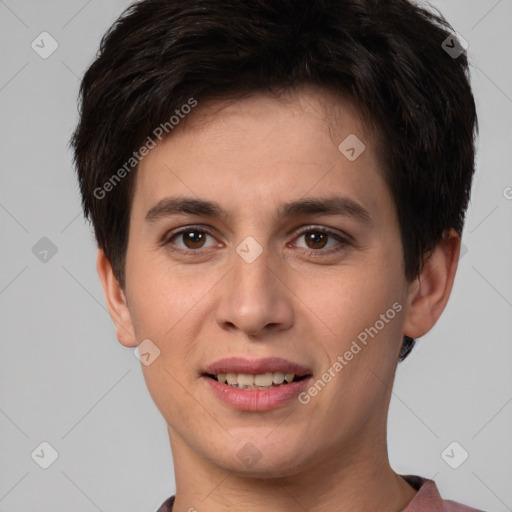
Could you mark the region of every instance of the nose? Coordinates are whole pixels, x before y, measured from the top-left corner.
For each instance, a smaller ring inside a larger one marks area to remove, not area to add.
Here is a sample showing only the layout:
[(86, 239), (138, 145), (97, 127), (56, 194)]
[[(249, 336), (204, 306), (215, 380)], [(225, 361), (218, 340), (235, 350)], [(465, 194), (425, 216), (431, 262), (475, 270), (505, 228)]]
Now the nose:
[(294, 312), (293, 303), (293, 293), (286, 284), (286, 271), (265, 248), (262, 253), (253, 261), (245, 259), (235, 252), (233, 256), (233, 268), (222, 282), (221, 300), (217, 310), (217, 322), (222, 329), (233, 331), (239, 330), (253, 338), (263, 338), (269, 333), (289, 329), (293, 323)]

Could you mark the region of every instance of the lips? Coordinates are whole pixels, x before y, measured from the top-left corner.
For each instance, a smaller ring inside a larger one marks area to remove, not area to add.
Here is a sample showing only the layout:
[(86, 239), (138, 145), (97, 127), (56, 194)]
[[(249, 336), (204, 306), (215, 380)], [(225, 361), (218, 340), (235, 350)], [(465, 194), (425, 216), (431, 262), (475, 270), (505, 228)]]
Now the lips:
[(276, 357), (257, 359), (249, 359), (241, 357), (231, 357), (219, 360), (207, 366), (203, 371), (203, 375), (214, 376), (220, 374), (226, 374), (230, 373), (256, 375), (280, 372), (285, 374), (293, 374), (297, 377), (304, 377), (312, 374), (312, 371), (306, 367), (297, 363), (281, 358)]
[(246, 411), (267, 411), (281, 407), (295, 399), (310, 383), (312, 379), (312, 371), (301, 364), (280, 358), (249, 359), (241, 357), (232, 357), (219, 360), (207, 366), (201, 374), (202, 380), (207, 387), (218, 399), (233, 408)]

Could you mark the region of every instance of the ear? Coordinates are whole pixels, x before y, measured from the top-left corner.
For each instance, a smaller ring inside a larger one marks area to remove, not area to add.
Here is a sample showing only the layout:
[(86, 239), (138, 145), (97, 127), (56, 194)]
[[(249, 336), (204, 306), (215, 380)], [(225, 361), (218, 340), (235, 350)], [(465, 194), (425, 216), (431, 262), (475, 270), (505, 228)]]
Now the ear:
[(129, 347), (133, 347), (137, 346), (136, 338), (125, 294), (117, 279), (114, 274), (110, 261), (102, 250), (98, 248), (97, 263), (97, 271), (101, 281), (103, 288), (109, 313), (116, 327), (116, 334), (119, 341), (123, 346)]
[(416, 280), (410, 284), (407, 301), (407, 308), (403, 330), (403, 334), (415, 338), (421, 337), (431, 330), (445, 308), (451, 292), (458, 264), (461, 240), (460, 236), (453, 228), (444, 233), (442, 238), (425, 261), (420, 274)]

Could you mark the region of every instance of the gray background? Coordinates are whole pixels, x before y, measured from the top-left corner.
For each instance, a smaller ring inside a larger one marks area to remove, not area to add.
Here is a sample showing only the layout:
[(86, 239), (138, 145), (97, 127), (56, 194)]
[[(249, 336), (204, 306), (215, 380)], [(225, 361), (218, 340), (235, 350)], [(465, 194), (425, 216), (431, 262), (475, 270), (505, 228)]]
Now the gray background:
[[(1, 238), (0, 265), (0, 511), (154, 511), (174, 490), (172, 463), (165, 423), (147, 392), (138, 360), (117, 342), (95, 268), (95, 248), (91, 230), (81, 216), (78, 189), (67, 144), (78, 117), (76, 103), (79, 79), (97, 51), (101, 36), (129, 2), (121, 0), (31, 0), (0, 0), (1, 66), (0, 70), (1, 162), (0, 212)], [(451, 299), (442, 317), (430, 333), (422, 338), (409, 358), (399, 365), (390, 411), (388, 439), (391, 462), (397, 472), (435, 478), (442, 496), (493, 512), (512, 511), (512, 438), (512, 264), (512, 156), (512, 57), (512, 0), (449, 0), (433, 2), (467, 41), (480, 122), (478, 165), (463, 241), (468, 251), (462, 256)], [(42, 469), (30, 455), (45, 440), (60, 454), (48, 469)], [(30, 45), (45, 30), (59, 43), (56, 51), (44, 60)], [(460, 444), (450, 453), (452, 464), (461, 458), (462, 446), (470, 456), (457, 470), (450, 467), (440, 455), (453, 440)], [(38, 242), (46, 236), (58, 251), (53, 255), (47, 241)]]

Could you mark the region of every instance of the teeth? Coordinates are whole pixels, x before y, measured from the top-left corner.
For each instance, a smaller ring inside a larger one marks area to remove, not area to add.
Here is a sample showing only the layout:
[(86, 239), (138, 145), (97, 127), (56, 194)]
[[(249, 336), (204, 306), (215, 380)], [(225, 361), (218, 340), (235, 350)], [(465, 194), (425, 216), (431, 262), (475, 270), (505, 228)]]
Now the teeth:
[(282, 384), (284, 381), (285, 377), (284, 373), (280, 372), (275, 372), (273, 375), (273, 383), (276, 384)]
[(230, 385), (237, 384), (238, 382), (238, 374), (232, 373), (227, 373), (226, 375), (227, 383)]
[(254, 384), (257, 386), (264, 386), (266, 387), (272, 385), (273, 381), (273, 375), (271, 372), (267, 372), (267, 373), (254, 376)]
[(267, 373), (255, 375), (240, 373), (220, 373), (216, 375), (217, 380), (222, 383), (226, 383), (231, 386), (240, 389), (268, 389), (285, 383), (291, 383), (294, 379), (296, 375), (292, 373), (286, 374), (282, 372), (265, 372)]
[(238, 374), (238, 384), (240, 385), (249, 386), (253, 386), (254, 384), (255, 376), (250, 374)]

